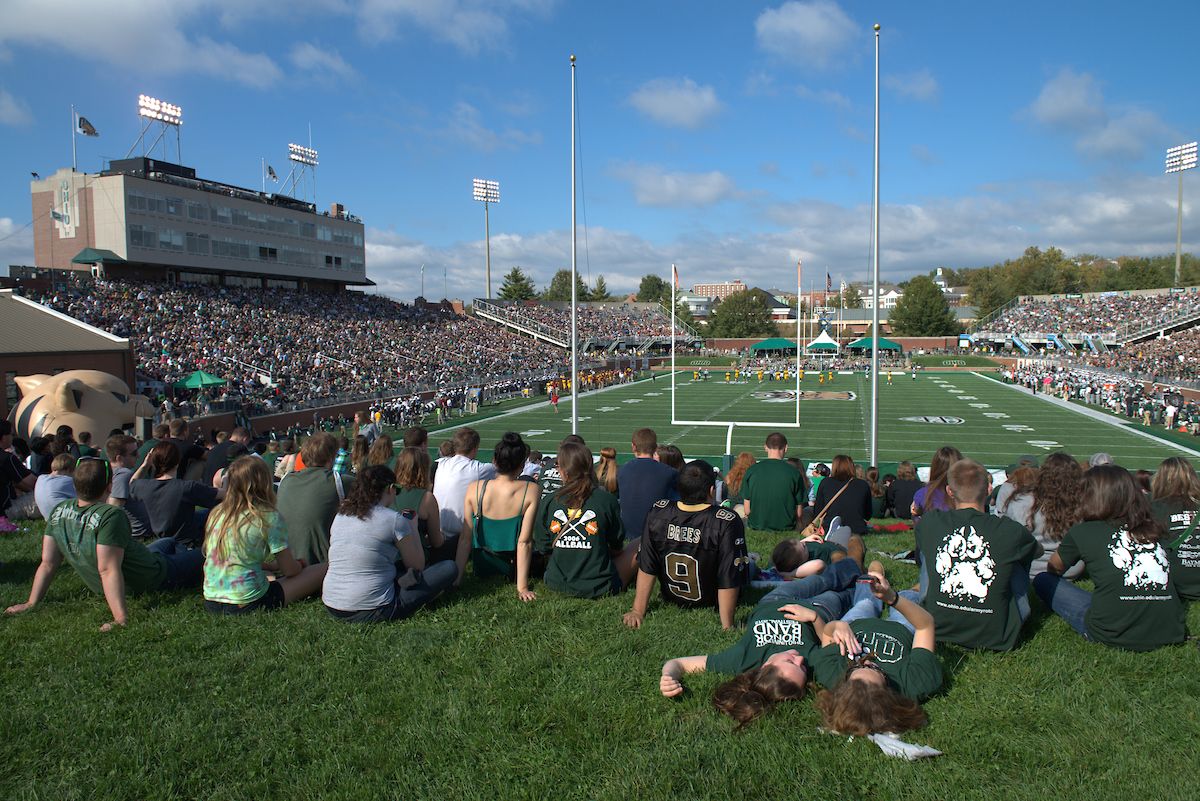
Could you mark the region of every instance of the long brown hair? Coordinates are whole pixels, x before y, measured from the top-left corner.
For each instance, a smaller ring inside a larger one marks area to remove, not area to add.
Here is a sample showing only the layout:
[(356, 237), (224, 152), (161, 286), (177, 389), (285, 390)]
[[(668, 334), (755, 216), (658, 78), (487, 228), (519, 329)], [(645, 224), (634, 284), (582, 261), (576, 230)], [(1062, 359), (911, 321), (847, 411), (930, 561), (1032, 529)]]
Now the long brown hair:
[(1070, 527), (1079, 521), (1079, 502), (1083, 472), (1077, 460), (1064, 452), (1056, 452), (1047, 457), (1039, 470), (1034, 487), (1034, 502), (1031, 512), (1031, 525), (1039, 510), (1045, 520), (1044, 534), (1053, 541), (1060, 541)]
[(885, 489), (879, 482), (879, 471), (877, 467), (871, 465), (865, 472), (865, 480), (869, 483), (871, 497), (877, 498), (885, 496)]
[(596, 485), (591, 452), (586, 446), (574, 443), (566, 442), (559, 445), (557, 453), (557, 463), (558, 469), (564, 480), (563, 486), (557, 491), (558, 498), (570, 508), (581, 508), (592, 493)]
[(740, 674), (718, 686), (714, 692), (713, 703), (718, 710), (734, 719), (739, 730), (768, 712), (778, 703), (802, 698), (806, 692), (807, 684), (798, 686), (793, 682), (785, 679), (773, 666), (766, 665)]
[(162, 476), (178, 466), (181, 460), (179, 448), (173, 443), (169, 441), (159, 441), (149, 452), (146, 458), (151, 474), (155, 478)]
[(855, 472), (855, 464), (850, 456), (843, 454), (839, 454), (834, 457), (831, 466), (831, 473), (830, 478), (842, 481), (847, 482), (856, 477)]
[(737, 456), (725, 478), (725, 484), (730, 494), (735, 495), (739, 493), (743, 479), (747, 470), (757, 462), (753, 453), (747, 452), (741, 452)]
[(351, 451), (350, 462), (353, 469), (356, 474), (363, 472), (368, 465), (368, 461), (370, 446), (368, 439), (362, 435), (356, 435)]
[(925, 726), (928, 719), (922, 707), (914, 700), (904, 697), (890, 687), (849, 679), (848, 674), (831, 689), (822, 691), (817, 695), (815, 704), (822, 717), (823, 728), (843, 735), (864, 736), (875, 733), (898, 733)]
[(1186, 507), (1193, 508), (1200, 504), (1200, 479), (1190, 462), (1180, 457), (1170, 457), (1163, 461), (1154, 475), (1151, 486), (1153, 500), (1173, 502)]
[(346, 497), (339, 506), (338, 514), (356, 517), (364, 520), (370, 517), (375, 507), (379, 505), (383, 496), (396, 480), (395, 473), (385, 465), (371, 465), (361, 471)]
[(940, 492), (944, 494), (948, 478), (949, 468), (955, 463), (963, 458), (961, 452), (953, 446), (942, 446), (934, 455), (931, 464), (925, 499), (927, 508), (932, 503), (934, 494)]
[(227, 559), (230, 553), (245, 551), (244, 529), (262, 528), (267, 513), (275, 509), (276, 497), (272, 481), (273, 477), (265, 462), (256, 456), (245, 455), (238, 458), (225, 471), (226, 495), (220, 504), (212, 511), (207, 520), (203, 549), (206, 556), (214, 554), (221, 560)]
[(367, 466), (380, 465), (386, 465), (393, 460), (395, 454), (393, 442), (390, 438), (381, 436), (376, 439), (371, 445), (368, 451), (367, 458)]
[(600, 451), (600, 460), (596, 468), (596, 474), (599, 485), (609, 492), (614, 494), (618, 491), (616, 451), (613, 447), (603, 447)]
[(1106, 465), (1091, 468), (1083, 476), (1079, 501), (1080, 519), (1084, 521), (1106, 521), (1125, 528), (1137, 543), (1157, 543), (1165, 533), (1162, 524), (1152, 515), (1150, 502), (1137, 486), (1131, 474), (1124, 468), (1114, 465)]
[(397, 457), (395, 473), (397, 486), (406, 489), (430, 489), (431, 460), (426, 449), (415, 447), (404, 447)]

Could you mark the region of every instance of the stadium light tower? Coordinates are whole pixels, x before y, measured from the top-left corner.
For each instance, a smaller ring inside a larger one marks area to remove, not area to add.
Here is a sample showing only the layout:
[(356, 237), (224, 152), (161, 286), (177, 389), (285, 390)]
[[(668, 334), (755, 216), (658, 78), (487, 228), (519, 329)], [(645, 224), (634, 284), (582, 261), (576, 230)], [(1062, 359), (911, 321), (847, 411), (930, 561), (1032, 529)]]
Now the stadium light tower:
[(488, 208), (491, 203), (498, 203), (500, 199), (499, 186), (497, 181), (475, 178), (473, 182), (473, 197), (475, 201), (483, 202), (485, 210), (485, 260), (486, 296), (489, 300), (492, 296), (490, 268), (490, 228)]
[[(182, 110), (180, 106), (141, 93), (138, 99), (138, 114), (142, 121), (139, 136), (126, 155), (127, 159), (141, 143), (144, 157), (148, 150), (151, 154), (170, 128), (174, 128), (177, 142), (176, 161), (182, 161), (181, 146)], [(146, 133), (157, 123), (159, 127), (158, 135), (148, 149), (145, 146)], [(166, 157), (166, 146), (164, 142), (164, 157)]]
[(1183, 171), (1197, 167), (1197, 158), (1198, 142), (1193, 142), (1169, 148), (1166, 152), (1165, 174), (1178, 173), (1177, 228), (1177, 240), (1174, 284), (1177, 288), (1182, 285), (1181, 264), (1182, 227)]
[(293, 143), (288, 143), (288, 157), (293, 163), (292, 168), (284, 182), (284, 194), (294, 197), (293, 193), (296, 187), (307, 173), (311, 176), (313, 187), (313, 202), (316, 203), (316, 168), (319, 163), (318, 152), (313, 148)]

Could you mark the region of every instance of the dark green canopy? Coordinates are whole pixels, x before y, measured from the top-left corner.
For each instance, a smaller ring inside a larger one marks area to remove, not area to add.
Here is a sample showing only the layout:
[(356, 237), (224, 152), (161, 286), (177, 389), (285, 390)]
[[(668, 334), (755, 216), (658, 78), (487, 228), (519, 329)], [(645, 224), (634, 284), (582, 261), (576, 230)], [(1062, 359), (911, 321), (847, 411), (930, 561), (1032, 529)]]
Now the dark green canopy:
[(226, 384), (226, 380), (201, 370), (197, 370), (187, 377), (174, 384), (174, 388), (189, 389), (198, 389), (210, 386), (216, 386)]
[[(889, 350), (902, 352), (902, 347), (897, 343), (882, 337), (879, 338), (879, 350)], [(872, 337), (865, 337), (852, 343), (848, 347), (851, 349), (863, 349), (870, 350), (872, 347)]]
[(754, 344), (750, 347), (752, 351), (795, 350), (797, 346), (795, 342), (784, 338), (769, 338)]
[(72, 263), (79, 264), (94, 264), (117, 263), (123, 263), (126, 261), (110, 250), (91, 248), (84, 248), (72, 259)]

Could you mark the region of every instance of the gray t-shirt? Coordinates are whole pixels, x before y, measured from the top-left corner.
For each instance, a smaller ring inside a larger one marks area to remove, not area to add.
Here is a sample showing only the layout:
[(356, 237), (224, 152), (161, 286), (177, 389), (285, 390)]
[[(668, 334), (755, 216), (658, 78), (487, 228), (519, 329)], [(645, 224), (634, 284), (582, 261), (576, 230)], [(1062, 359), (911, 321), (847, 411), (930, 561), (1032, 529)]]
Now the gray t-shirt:
[(112, 485), (110, 493), (110, 497), (117, 500), (127, 500), (129, 496), (129, 483), (134, 472), (132, 469), (122, 466), (115, 469), (113, 473)]
[(378, 505), (366, 520), (339, 513), (332, 522), (328, 558), (328, 571), (324, 579), (322, 599), (326, 607), (345, 612), (355, 612), (375, 609), (391, 603), (395, 595), (399, 541), (412, 533), (411, 523), (396, 511)]
[(53, 509), (63, 501), (77, 498), (73, 483), (73, 477), (68, 475), (59, 476), (47, 474), (38, 477), (34, 489), (34, 499), (37, 507), (44, 519), (48, 520)]

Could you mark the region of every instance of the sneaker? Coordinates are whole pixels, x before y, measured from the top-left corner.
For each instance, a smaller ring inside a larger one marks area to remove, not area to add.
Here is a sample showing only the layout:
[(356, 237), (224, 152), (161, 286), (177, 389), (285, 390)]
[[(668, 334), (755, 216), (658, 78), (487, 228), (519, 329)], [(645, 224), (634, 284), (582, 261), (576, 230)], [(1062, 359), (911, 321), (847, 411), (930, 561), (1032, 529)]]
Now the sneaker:
[(836, 516), (831, 519), (825, 529), (827, 533), (835, 532), (843, 525), (840, 516)]

